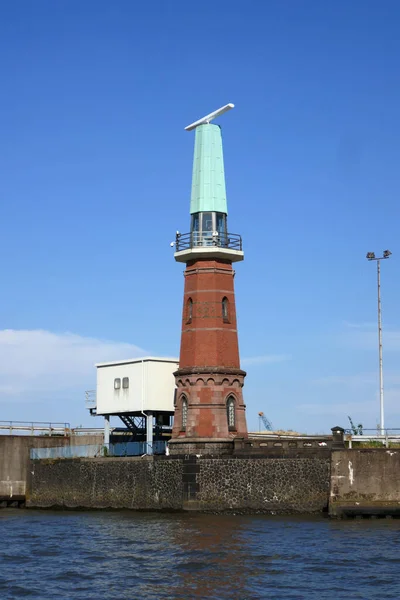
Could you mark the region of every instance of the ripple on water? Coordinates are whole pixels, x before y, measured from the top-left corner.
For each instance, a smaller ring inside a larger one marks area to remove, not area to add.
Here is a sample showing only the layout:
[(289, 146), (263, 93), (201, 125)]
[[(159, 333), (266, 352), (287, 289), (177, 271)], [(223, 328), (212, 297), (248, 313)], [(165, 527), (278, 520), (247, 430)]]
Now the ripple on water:
[(7, 540), (0, 551), (0, 600), (11, 600), (29, 597), (39, 600), (154, 600), (197, 600), (260, 600), (264, 598), (292, 600), (340, 600), (344, 599), (381, 600), (399, 600), (400, 594), (397, 573), (399, 562), (400, 521), (351, 522), (339, 523), (317, 518), (177, 514), (173, 515), (120, 512), (66, 513), (44, 511), (4, 510), (0, 514), (0, 529), (3, 540)]

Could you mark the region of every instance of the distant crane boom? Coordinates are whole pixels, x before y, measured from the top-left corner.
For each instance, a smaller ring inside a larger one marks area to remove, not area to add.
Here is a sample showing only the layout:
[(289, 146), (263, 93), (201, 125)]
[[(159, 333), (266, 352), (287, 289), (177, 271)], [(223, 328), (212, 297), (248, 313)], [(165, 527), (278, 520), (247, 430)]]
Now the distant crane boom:
[(264, 425), (266, 430), (271, 431), (272, 431), (273, 427), (272, 424), (267, 418), (263, 412), (259, 412), (258, 414), (259, 418), (262, 422)]

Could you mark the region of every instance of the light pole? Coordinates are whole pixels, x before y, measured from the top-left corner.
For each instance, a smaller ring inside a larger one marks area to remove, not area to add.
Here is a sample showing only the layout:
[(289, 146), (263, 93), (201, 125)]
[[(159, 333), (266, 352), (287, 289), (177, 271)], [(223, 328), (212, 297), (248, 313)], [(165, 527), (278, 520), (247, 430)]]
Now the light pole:
[(379, 376), (380, 398), (380, 432), (382, 436), (385, 433), (384, 426), (384, 400), (383, 377), (382, 341), (382, 317), (381, 313), (380, 272), (380, 261), (384, 259), (388, 259), (392, 253), (386, 249), (381, 257), (376, 257), (374, 252), (367, 252), (366, 258), (370, 261), (377, 261), (377, 286), (378, 308), (378, 330), (379, 352)]

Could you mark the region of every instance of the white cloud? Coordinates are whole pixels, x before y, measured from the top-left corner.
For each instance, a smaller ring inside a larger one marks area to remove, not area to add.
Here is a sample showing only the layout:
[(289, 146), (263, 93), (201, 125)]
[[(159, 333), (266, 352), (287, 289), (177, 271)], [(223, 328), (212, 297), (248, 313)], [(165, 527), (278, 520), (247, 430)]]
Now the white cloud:
[[(377, 350), (378, 344), (378, 338), (377, 323), (373, 324), (374, 323), (345, 323), (346, 329), (339, 334), (340, 339), (346, 346), (354, 349), (369, 350)], [(384, 326), (382, 333), (383, 347), (385, 352), (400, 352), (400, 330)]]
[(377, 323), (371, 322), (363, 322), (359, 323), (349, 322), (345, 321), (344, 324), (347, 328), (356, 329), (376, 329), (377, 327)]
[[(368, 401), (364, 398), (356, 399), (345, 402), (303, 403), (296, 408), (299, 412), (314, 416), (328, 416), (333, 417), (343, 422), (343, 418), (348, 415), (352, 416), (357, 415), (359, 420), (369, 427), (374, 427), (378, 421), (379, 413), (379, 392), (368, 395)], [(400, 390), (397, 388), (387, 388), (384, 396), (386, 417), (385, 422), (387, 427), (398, 427), (398, 417), (400, 414)], [(345, 423), (344, 428), (348, 424)], [(389, 415), (392, 418), (388, 419)]]
[[(376, 402), (370, 401), (367, 402), (363, 401), (352, 401), (354, 402), (330, 403), (321, 404), (317, 403), (308, 403), (302, 404), (297, 407), (298, 411), (314, 416), (328, 416), (343, 420), (345, 415), (347, 421), (347, 415), (357, 414), (369, 417), (374, 415), (377, 411), (377, 406)], [(345, 428), (347, 426), (346, 422), (344, 426)]]
[(256, 365), (274, 363), (287, 361), (291, 359), (291, 356), (283, 354), (274, 355), (266, 355), (250, 357), (244, 358), (240, 360), (243, 365)]
[[(378, 377), (377, 373), (364, 373), (348, 375), (334, 375), (312, 381), (315, 391), (320, 384), (321, 401), (299, 404), (297, 410), (301, 413), (315, 417), (328, 417), (334, 419), (344, 427), (348, 427), (346, 415), (357, 416), (357, 422), (362, 422), (365, 426), (373, 429), (379, 421), (379, 398)], [(384, 396), (385, 416), (385, 423), (387, 427), (397, 427), (399, 423), (400, 409), (400, 375), (396, 372), (387, 372), (384, 379), (385, 383)], [(315, 394), (311, 395), (315, 398)]]
[(361, 373), (363, 374), (343, 375), (332, 375), (315, 379), (311, 382), (315, 385), (320, 385), (324, 386), (331, 385), (342, 385), (350, 387), (359, 387), (367, 385), (376, 384), (377, 380), (377, 375), (370, 373)]
[[(341, 385), (349, 387), (376, 386), (378, 385), (378, 372), (371, 373), (364, 373), (348, 375), (332, 375), (316, 379), (311, 382), (315, 385)], [(400, 385), (400, 375), (395, 373), (385, 373), (385, 384), (388, 385), (395, 386)]]
[(147, 354), (144, 350), (132, 344), (109, 341), (86, 337), (70, 333), (57, 333), (41, 330), (2, 330), (0, 334), (0, 401), (20, 398), (26, 401), (33, 400), (42, 394), (48, 397), (67, 390), (82, 387), (82, 395), (87, 385), (92, 385), (95, 380), (95, 362), (133, 358)]

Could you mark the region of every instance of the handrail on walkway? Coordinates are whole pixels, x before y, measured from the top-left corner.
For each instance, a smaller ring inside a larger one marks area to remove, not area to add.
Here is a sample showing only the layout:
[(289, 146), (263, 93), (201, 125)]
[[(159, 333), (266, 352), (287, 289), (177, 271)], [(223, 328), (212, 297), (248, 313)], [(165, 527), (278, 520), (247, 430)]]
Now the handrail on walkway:
[[(344, 441), (349, 443), (348, 444), (349, 449), (352, 449), (353, 442), (380, 442), (384, 447), (389, 447), (389, 442), (393, 442), (400, 445), (400, 428), (392, 428), (384, 429), (384, 433), (382, 435), (379, 429), (366, 429), (362, 428), (359, 433), (356, 434), (350, 429), (345, 430), (344, 437)], [(390, 433), (392, 432), (398, 432), (396, 433)]]
[(62, 435), (66, 436), (71, 434), (71, 428), (70, 423), (64, 422), (65, 423), (57, 422), (37, 422), (15, 421), (0, 421), (0, 432), (7, 432), (11, 435), (14, 433), (21, 433), (28, 432), (33, 435), (37, 432), (47, 432), (48, 436), (55, 435)]
[(165, 454), (166, 446), (166, 441), (157, 441), (152, 444), (145, 442), (133, 442), (110, 444), (72, 445), (56, 447), (32, 448), (30, 451), (30, 458), (35, 460), (46, 459), (85, 458), (114, 457), (123, 457), (142, 456), (156, 454)]

